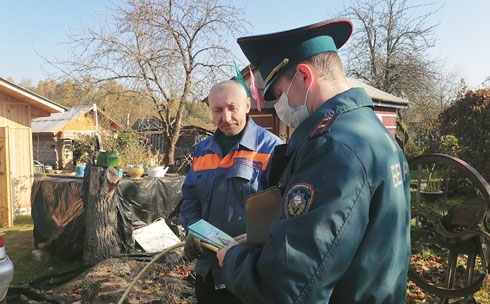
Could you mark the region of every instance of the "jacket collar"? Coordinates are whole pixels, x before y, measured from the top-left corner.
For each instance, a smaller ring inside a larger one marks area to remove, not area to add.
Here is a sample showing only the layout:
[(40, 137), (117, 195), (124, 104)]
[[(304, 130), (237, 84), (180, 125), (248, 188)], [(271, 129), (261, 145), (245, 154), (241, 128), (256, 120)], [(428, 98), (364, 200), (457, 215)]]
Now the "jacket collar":
[[(247, 117), (247, 123), (244, 130), (242, 137), (239, 142), (239, 146), (240, 145), (250, 150), (256, 150), (258, 145), (257, 141), (259, 133), (259, 126), (255, 123), (251, 117)], [(213, 135), (213, 139), (207, 142), (203, 148), (217, 154), (221, 154), (221, 149), (218, 144), (216, 138), (217, 133), (221, 132), (218, 128)], [(232, 148), (229, 153), (237, 149)]]
[(335, 115), (340, 114), (363, 107), (374, 107), (373, 102), (364, 89), (360, 88), (352, 88), (333, 97), (325, 102), (313, 113), (298, 126), (289, 140), (287, 147), (286, 155), (289, 155), (293, 153), (295, 149), (305, 141), (308, 136), (323, 118), (326, 115)]

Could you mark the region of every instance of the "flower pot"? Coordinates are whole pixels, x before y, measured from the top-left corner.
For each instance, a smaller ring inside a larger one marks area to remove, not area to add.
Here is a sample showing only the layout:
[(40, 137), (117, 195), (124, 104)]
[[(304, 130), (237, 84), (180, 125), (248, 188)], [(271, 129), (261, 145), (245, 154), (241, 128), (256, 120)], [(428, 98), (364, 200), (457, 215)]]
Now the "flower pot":
[(127, 168), (127, 172), (130, 177), (133, 178), (140, 178), (144, 173), (144, 169), (141, 167), (133, 167), (131, 168)]
[(429, 202), (435, 202), (442, 198), (444, 193), (443, 191), (439, 190), (422, 190), (420, 192), (425, 200)]

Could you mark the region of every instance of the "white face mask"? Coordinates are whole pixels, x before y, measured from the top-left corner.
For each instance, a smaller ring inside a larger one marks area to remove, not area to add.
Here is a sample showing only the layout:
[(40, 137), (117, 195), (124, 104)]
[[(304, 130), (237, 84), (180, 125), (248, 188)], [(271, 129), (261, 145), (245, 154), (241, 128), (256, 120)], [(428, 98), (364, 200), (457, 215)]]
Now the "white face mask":
[(291, 86), (298, 72), (296, 72), (286, 92), (281, 94), (280, 99), (273, 105), (280, 120), (281, 120), (289, 126), (293, 128), (297, 128), (297, 126), (309, 116), (309, 112), (306, 103), (307, 98), (309, 90), (309, 87), (306, 93), (304, 104), (295, 108), (289, 105), (288, 94)]

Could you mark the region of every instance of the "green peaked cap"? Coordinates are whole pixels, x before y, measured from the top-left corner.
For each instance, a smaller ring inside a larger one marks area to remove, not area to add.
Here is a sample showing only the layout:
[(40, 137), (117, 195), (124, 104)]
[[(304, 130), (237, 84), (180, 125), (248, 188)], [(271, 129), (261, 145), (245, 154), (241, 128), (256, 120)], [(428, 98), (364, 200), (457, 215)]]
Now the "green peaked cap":
[(268, 34), (243, 37), (236, 39), (239, 45), (251, 64), (258, 68), (263, 79), (265, 88), (264, 95), (264, 100), (274, 100), (274, 97), (270, 89), (272, 85), (286, 68), (300, 62), (305, 59), (324, 52), (335, 52), (346, 43), (352, 33), (352, 25), (351, 21), (344, 19), (334, 19), (325, 21), (302, 27), (290, 30)]

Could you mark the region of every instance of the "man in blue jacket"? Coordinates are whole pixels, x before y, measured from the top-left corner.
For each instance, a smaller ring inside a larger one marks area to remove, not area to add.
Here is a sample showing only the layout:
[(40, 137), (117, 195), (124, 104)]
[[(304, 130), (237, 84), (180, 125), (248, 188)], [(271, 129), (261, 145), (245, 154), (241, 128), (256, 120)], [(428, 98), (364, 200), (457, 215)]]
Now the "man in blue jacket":
[[(204, 219), (233, 237), (245, 233), (245, 213), (243, 203), (243, 198), (263, 189), (267, 179), (268, 165), (274, 147), (282, 142), (278, 137), (256, 124), (247, 115), (250, 109), (250, 100), (247, 96), (245, 89), (236, 81), (226, 81), (216, 85), (212, 88), (208, 97), (209, 106), (217, 129), (214, 135), (200, 142), (195, 149), (193, 164), (185, 179), (182, 190), (183, 200), (180, 216), (180, 221), (185, 228), (201, 219)], [(199, 303), (242, 303), (225, 289), (221, 271), (214, 253), (202, 250), (198, 239), (189, 234), (186, 241), (185, 254), (191, 261), (198, 256), (195, 269), (197, 274), (196, 285), (196, 295)]]
[(289, 141), (284, 157), (288, 160), (279, 181), (285, 189), (281, 202), (282, 212), (281, 218), (271, 224), (269, 241), (262, 247), (252, 247), (243, 242), (233, 244), (219, 251), (217, 256), (222, 267), (226, 287), (246, 303), (404, 303), (405, 292), (410, 253), (410, 219), (409, 174), (407, 161), (394, 139), (374, 113), (372, 101), (363, 89), (348, 87), (337, 50), (349, 39), (353, 25), (347, 20), (331, 20), (288, 31), (265, 35), (240, 38), (238, 43), (251, 63), (258, 68), (265, 83), (265, 100), (277, 100), (275, 106), (279, 119), (296, 129)]

